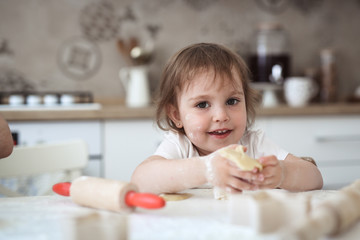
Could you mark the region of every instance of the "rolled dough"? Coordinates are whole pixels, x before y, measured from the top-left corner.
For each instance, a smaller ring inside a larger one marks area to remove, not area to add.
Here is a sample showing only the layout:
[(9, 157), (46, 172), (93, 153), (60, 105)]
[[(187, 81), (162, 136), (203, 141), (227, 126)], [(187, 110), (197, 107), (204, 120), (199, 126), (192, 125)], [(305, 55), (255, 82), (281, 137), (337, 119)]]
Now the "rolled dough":
[(178, 201), (187, 199), (191, 197), (193, 195), (189, 193), (163, 193), (165, 194), (160, 194), (160, 198), (161, 197), (166, 201)]
[(264, 168), (263, 167), (257, 160), (250, 157), (244, 152), (243, 148), (244, 147), (240, 145), (235, 148), (228, 147), (223, 149), (219, 150), (220, 155), (225, 158), (235, 163), (241, 170), (246, 171), (250, 171), (254, 169), (254, 168), (258, 168), (260, 171)]

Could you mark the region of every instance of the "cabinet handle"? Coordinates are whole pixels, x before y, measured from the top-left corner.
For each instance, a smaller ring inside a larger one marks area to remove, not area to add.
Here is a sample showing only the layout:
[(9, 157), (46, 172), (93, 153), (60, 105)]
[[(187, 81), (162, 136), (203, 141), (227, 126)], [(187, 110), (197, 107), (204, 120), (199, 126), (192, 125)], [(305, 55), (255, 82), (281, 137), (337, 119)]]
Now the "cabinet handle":
[(316, 137), (316, 141), (321, 143), (332, 142), (343, 142), (356, 141), (360, 141), (360, 135), (337, 135), (333, 136), (320, 136)]

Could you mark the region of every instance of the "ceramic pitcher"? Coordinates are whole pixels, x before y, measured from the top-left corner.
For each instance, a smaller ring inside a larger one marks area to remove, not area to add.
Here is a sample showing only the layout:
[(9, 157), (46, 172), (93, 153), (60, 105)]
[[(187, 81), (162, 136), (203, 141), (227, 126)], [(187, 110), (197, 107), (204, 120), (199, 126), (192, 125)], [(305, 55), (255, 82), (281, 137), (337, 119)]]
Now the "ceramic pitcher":
[(145, 66), (137, 66), (133, 67), (127, 67), (120, 69), (119, 74), (120, 79), (123, 84), (125, 88), (126, 94), (126, 105), (129, 107), (147, 107), (150, 103), (150, 95), (148, 79), (148, 68)]

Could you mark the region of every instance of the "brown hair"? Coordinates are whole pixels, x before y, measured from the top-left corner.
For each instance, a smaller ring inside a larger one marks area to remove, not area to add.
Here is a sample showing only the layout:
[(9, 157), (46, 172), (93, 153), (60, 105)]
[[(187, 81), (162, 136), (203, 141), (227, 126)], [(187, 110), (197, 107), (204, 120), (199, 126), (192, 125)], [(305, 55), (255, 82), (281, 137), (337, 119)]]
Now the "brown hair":
[[(156, 122), (160, 129), (164, 130), (168, 130), (172, 129), (180, 133), (184, 133), (184, 129), (179, 129), (167, 115), (167, 110), (169, 105), (178, 106), (177, 101), (177, 93), (190, 83), (197, 73), (206, 70), (213, 70), (215, 75), (219, 74), (227, 77), (233, 80), (232, 69), (239, 75), (245, 96), (247, 116), (247, 127), (251, 126), (255, 119), (256, 112), (256, 108), (259, 102), (259, 95), (249, 85), (250, 80), (248, 68), (240, 56), (224, 46), (211, 43), (197, 43), (186, 47), (180, 50), (170, 58), (163, 71), (159, 88), (156, 100), (157, 107), (156, 116)], [(233, 82), (234, 86), (240, 83)]]

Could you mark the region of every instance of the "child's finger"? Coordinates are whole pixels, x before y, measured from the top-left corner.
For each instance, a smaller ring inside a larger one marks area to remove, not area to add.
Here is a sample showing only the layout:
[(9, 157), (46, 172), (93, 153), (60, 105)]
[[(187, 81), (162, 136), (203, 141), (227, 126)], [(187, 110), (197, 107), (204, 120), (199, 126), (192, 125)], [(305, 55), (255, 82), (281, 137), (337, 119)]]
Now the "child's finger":
[(264, 180), (265, 181), (259, 184), (259, 188), (262, 189), (274, 188), (275, 186), (276, 184), (277, 186), (276, 180), (273, 178), (268, 178)]
[(233, 188), (233, 189), (238, 191), (247, 190), (255, 190), (259, 188), (255, 185), (247, 181), (237, 178), (233, 178), (228, 181), (228, 187)]
[(262, 182), (265, 178), (263, 174), (261, 173), (254, 173), (250, 171), (242, 171), (238, 169), (231, 169), (229, 173), (230, 173), (230, 175), (236, 178), (241, 179), (249, 183), (258, 184)]
[(272, 156), (267, 156), (261, 157), (259, 158), (259, 162), (264, 166), (274, 165), (278, 164), (278, 160), (275, 156), (271, 155)]

